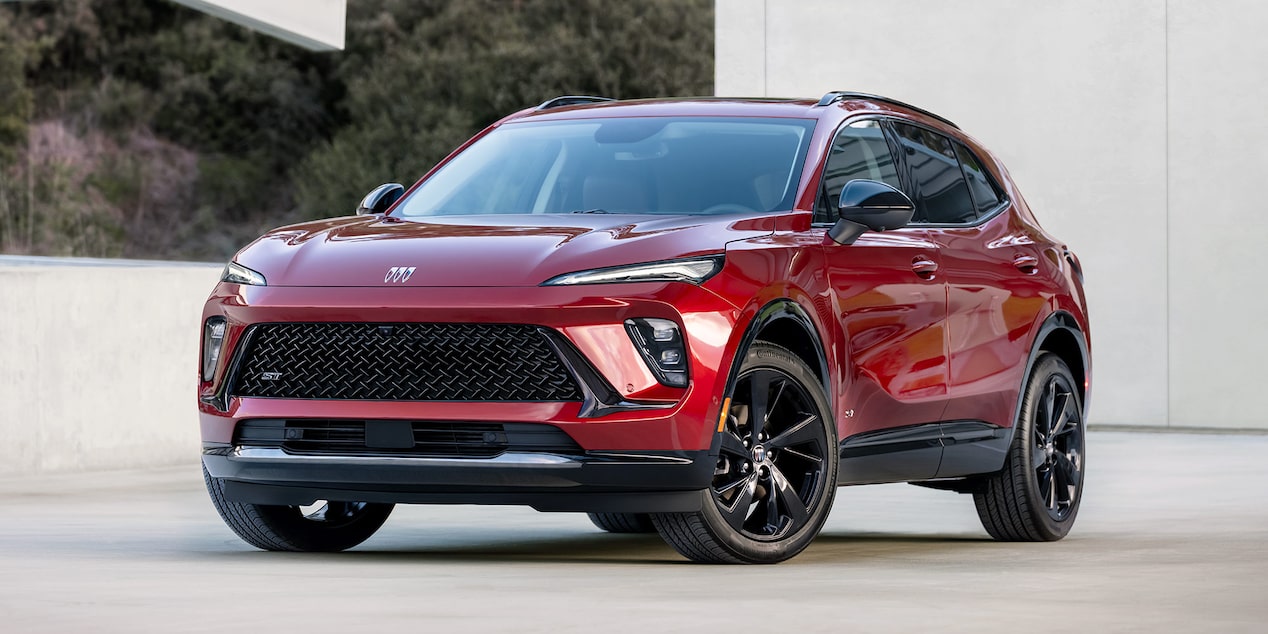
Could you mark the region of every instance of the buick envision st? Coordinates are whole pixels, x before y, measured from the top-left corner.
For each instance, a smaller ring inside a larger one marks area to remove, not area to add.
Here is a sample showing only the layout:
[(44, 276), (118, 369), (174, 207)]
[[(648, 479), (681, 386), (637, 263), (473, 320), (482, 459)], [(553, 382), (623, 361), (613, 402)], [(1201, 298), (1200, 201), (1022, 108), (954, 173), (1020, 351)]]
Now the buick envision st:
[(267, 550), (330, 551), (352, 547), (375, 533), (397, 503), (525, 504), (544, 511), (586, 511), (597, 526), (612, 532), (656, 531), (686, 558), (705, 562), (777, 563), (802, 551), (825, 523), (837, 485), (904, 482), (971, 494), (986, 530), (997, 539), (1039, 541), (1063, 538), (1075, 520), (1083, 485), (1086, 401), (1090, 382), (1088, 323), (1079, 260), (1062, 242), (1042, 229), (999, 160), (948, 120), (893, 99), (836, 91), (816, 100), (698, 98), (622, 101), (565, 96), (508, 116), (469, 140), (408, 189), (389, 183), (368, 194), (355, 215), (271, 230), (234, 256), (204, 307), (199, 394), (205, 484), (223, 520), (246, 542)]

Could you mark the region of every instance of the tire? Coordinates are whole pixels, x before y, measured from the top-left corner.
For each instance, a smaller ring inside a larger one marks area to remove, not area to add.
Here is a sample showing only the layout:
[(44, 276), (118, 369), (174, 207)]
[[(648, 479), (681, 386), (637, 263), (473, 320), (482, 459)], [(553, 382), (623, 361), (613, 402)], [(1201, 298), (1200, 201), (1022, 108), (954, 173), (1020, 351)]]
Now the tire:
[(655, 533), (656, 529), (647, 513), (588, 513), (589, 520), (597, 527), (609, 533), (627, 534), (648, 533)]
[(395, 505), (329, 501), (315, 511), (305, 515), (301, 507), (248, 504), (229, 501), (224, 495), (223, 482), (211, 477), (204, 466), (203, 471), (204, 480), (214, 506), (227, 526), (245, 542), (259, 549), (271, 551), (330, 552), (342, 551), (362, 543), (376, 532), (388, 518)]
[(820, 381), (799, 357), (781, 347), (758, 341), (749, 348), (742, 361), (723, 430), (718, 433), (720, 449), (712, 487), (704, 491), (700, 512), (652, 514), (651, 520), (665, 541), (686, 558), (703, 563), (779, 563), (803, 551), (819, 532), (830, 511), (835, 494), (838, 458), (835, 423)]
[(977, 511), (985, 530), (998, 541), (1059, 541), (1068, 534), (1077, 516), (1084, 481), (1085, 443), (1086, 429), (1079, 390), (1067, 365), (1057, 356), (1045, 353), (1038, 358), (1027, 382), (1012, 443), (1003, 470), (986, 478), (973, 496)]

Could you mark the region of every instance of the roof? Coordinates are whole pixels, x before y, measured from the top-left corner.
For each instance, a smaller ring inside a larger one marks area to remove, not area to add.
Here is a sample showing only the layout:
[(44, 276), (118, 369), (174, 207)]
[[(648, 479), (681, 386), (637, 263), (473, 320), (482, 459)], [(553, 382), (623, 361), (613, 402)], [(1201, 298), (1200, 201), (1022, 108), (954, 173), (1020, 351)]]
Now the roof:
[(860, 93), (830, 92), (821, 99), (795, 98), (791, 99), (769, 98), (702, 97), (613, 100), (604, 97), (566, 96), (551, 99), (538, 106), (512, 115), (510, 119), (552, 120), (644, 116), (709, 116), (760, 117), (819, 119), (833, 108), (858, 111), (913, 113), (935, 119), (953, 127), (958, 127), (949, 120), (915, 106), (885, 97)]
[(517, 118), (529, 118), (540, 120), (619, 117), (624, 116), (743, 116), (805, 118), (816, 119), (821, 113), (815, 111), (816, 100), (803, 99), (722, 98), (714, 97), (664, 98), (578, 103), (574, 101), (578, 97), (566, 97), (563, 105), (551, 106), (552, 100), (535, 109), (524, 111)]

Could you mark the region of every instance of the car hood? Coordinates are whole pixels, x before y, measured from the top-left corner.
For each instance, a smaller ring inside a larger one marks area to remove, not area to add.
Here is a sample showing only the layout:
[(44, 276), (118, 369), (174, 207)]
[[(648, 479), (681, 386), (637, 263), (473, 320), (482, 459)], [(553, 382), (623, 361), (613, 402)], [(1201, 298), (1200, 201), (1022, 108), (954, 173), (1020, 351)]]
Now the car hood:
[[(767, 235), (774, 229), (776, 217), (661, 216), (614, 214), (453, 216), (413, 219), (373, 216), (336, 218), (278, 228), (264, 235), (235, 256), (236, 261), (263, 274), (269, 286), (415, 286), (422, 287), (535, 286), (552, 277), (580, 270), (720, 253), (729, 241)], [(415, 269), (405, 281), (386, 281), (393, 266)]]

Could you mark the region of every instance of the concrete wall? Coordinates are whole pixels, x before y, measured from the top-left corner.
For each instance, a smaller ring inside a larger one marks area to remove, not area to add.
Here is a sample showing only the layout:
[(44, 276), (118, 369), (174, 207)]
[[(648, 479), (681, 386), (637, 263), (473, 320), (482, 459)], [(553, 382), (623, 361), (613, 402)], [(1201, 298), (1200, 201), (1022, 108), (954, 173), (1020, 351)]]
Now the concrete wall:
[(132, 468), (181, 463), (196, 464), (200, 450), (195, 399), (201, 305), (221, 273), (221, 266), (168, 264), (154, 266), (125, 261), (95, 261), (0, 257), (0, 437), (5, 439), (0, 476), (66, 470)]
[(727, 96), (819, 96), (832, 89), (879, 93), (915, 103), (952, 119), (1002, 157), (1044, 226), (1070, 243), (1084, 262), (1093, 328), (1095, 384), (1092, 400), (1092, 423), (1268, 429), (1268, 411), (1256, 398), (1266, 377), (1268, 289), (1258, 265), (1268, 233), (1262, 182), (1268, 177), (1268, 127), (1262, 111), (1268, 100), (1268, 3), (1251, 0), (1065, 0), (1057, 2), (906, 0), (724, 0), (716, 3), (716, 94)]

